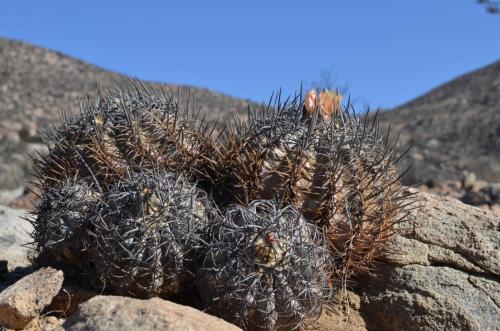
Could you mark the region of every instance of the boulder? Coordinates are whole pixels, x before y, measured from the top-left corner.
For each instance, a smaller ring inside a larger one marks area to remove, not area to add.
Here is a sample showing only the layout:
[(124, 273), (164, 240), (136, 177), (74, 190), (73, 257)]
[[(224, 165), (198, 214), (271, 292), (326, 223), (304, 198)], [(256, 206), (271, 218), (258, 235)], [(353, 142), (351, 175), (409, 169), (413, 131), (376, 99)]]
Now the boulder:
[(408, 223), (399, 225), (406, 231), (391, 240), (389, 252), (383, 257), (384, 263), (379, 266), (377, 276), (360, 279), (358, 291), (362, 299), (360, 310), (362, 315), (377, 324), (376, 330), (499, 330), (498, 317), (500, 313), (500, 218), (497, 214), (467, 205), (453, 199), (440, 197), (425, 193), (418, 193), (418, 198), (423, 208)]
[(31, 264), (28, 257), (30, 250), (28, 247), (24, 246), (32, 241), (30, 234), (33, 230), (32, 224), (21, 218), (26, 215), (26, 210), (14, 209), (0, 205), (0, 260), (4, 260), (8, 262), (8, 269), (12, 270), (18, 267), (26, 267)]
[(19, 188), (11, 190), (0, 190), (0, 204), (5, 205), (7, 205), (22, 196), (24, 192), (24, 187), (19, 187)]
[(63, 330), (61, 326), (61, 325), (64, 321), (63, 319), (59, 319), (53, 316), (46, 316), (44, 317), (36, 318), (31, 321), (23, 330), (24, 331), (61, 331)]
[(41, 312), (44, 308), (50, 304), (52, 300), (60, 290), (63, 282), (63, 272), (55, 269), (50, 268), (43, 268), (21, 279), (0, 293), (0, 325), (8, 328), (17, 329), (22, 329)]
[(483, 188), (482, 187), (482, 191), (488, 194), (493, 204), (500, 204), (500, 183), (488, 183), (488, 185)]
[(111, 331), (160, 330), (170, 331), (179, 330), (217, 330), (221, 331), (228, 330), (240, 330), (239, 328), (216, 317), (209, 315), (190, 307), (180, 305), (158, 298), (144, 300), (115, 296), (97, 296), (81, 304), (73, 315), (63, 323), (64, 330), (77, 331), (91, 330), (100, 331)]

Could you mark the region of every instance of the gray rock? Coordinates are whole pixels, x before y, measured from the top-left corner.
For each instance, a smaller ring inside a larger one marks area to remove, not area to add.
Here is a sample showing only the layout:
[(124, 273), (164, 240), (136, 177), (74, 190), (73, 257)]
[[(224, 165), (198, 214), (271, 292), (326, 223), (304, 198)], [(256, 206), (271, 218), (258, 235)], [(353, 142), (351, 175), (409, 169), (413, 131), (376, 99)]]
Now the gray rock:
[(88, 330), (99, 331), (110, 331), (163, 330), (167, 331), (182, 330), (218, 330), (222, 331), (227, 330), (240, 330), (239, 328), (220, 319), (206, 314), (193, 308), (176, 304), (168, 301), (157, 298), (146, 300), (142, 300), (124, 297), (114, 296), (97, 296), (80, 305), (76, 312), (68, 319), (64, 322), (63, 326), (65, 330), (76, 331), (84, 331)]
[(481, 180), (476, 180), (474, 183), (472, 188), (471, 189), (472, 191), (477, 192), (478, 192), (487, 188), (489, 184), (487, 181)]
[(497, 330), (498, 317), (500, 313), (498, 306), (485, 289), (489, 288), (498, 294), (500, 290), (499, 283), (484, 277), (476, 277), (452, 268), (431, 266), (410, 265), (400, 268), (391, 268), (383, 272), (383, 279), (379, 279), (378, 283), (370, 283), (378, 289), (384, 290), (371, 292), (366, 296), (363, 308), (365, 312), (385, 330)]
[(49, 154), (49, 150), (47, 146), (45, 144), (39, 143), (30, 143), (26, 145), (26, 152), (30, 157), (35, 158), (39, 158), (39, 156), (45, 156)]
[(427, 147), (432, 148), (436, 148), (440, 146), (440, 144), (439, 140), (435, 139), (430, 139), (427, 143)]
[(500, 218), (496, 214), (463, 204), (455, 200), (424, 193), (417, 194), (423, 207), (410, 223), (402, 225), (408, 229), (404, 234), (393, 238), (389, 252), (384, 257), (385, 265), (381, 266), (377, 277), (367, 278), (360, 282), (362, 295), (361, 313), (376, 323), (381, 330), (500, 330), (498, 319), (500, 315), (500, 285), (498, 276), (500, 275)]
[(11, 190), (0, 190), (0, 204), (3, 205), (8, 205), (8, 204), (22, 196), (24, 192), (24, 187), (19, 187), (19, 188)]
[(25, 267), (31, 264), (28, 258), (30, 251), (29, 247), (22, 246), (29, 243), (32, 241), (30, 234), (33, 230), (32, 224), (21, 218), (27, 215), (25, 210), (14, 209), (0, 205), (0, 260), (4, 260), (8, 261), (8, 269), (12, 270), (18, 267)]
[(29, 323), (23, 330), (24, 331), (61, 331), (63, 330), (61, 326), (61, 324), (65, 321), (52, 316), (48, 316), (44, 317), (36, 318)]
[(22, 329), (42, 311), (48, 305), (61, 289), (63, 281), (63, 272), (52, 268), (43, 268), (23, 278), (0, 293), (0, 324), (8, 328), (17, 329)]
[(464, 176), (462, 179), (462, 188), (466, 190), (469, 190), (473, 188), (475, 181), (476, 183), (477, 178), (476, 174), (473, 172), (466, 172), (465, 171)]

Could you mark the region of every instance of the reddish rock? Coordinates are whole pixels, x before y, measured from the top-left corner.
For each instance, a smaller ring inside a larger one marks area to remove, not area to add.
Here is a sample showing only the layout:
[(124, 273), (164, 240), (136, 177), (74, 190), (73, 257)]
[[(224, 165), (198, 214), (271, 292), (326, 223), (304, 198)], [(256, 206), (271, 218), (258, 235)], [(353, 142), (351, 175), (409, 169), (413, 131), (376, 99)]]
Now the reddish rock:
[(21, 279), (0, 293), (0, 324), (8, 328), (17, 329), (22, 329), (41, 312), (44, 308), (50, 304), (52, 300), (60, 290), (63, 282), (63, 272), (55, 269), (50, 268), (43, 268)]

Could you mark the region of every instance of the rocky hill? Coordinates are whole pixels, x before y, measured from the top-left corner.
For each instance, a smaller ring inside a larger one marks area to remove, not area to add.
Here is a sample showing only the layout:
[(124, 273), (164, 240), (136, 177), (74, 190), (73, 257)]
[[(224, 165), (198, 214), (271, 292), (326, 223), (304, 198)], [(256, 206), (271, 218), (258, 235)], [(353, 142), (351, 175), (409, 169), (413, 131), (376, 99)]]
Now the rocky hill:
[[(26, 155), (38, 150), (43, 152), (44, 147), (40, 143), (40, 132), (50, 124), (57, 123), (58, 115), (62, 110), (69, 109), (77, 112), (79, 99), (95, 94), (97, 82), (103, 90), (112, 87), (128, 78), (123, 75), (105, 70), (55, 51), (18, 41), (0, 38), (0, 189), (13, 189), (26, 182), (30, 166), (26, 161)], [(227, 119), (232, 116), (233, 108), (246, 113), (247, 102), (205, 89), (185, 86), (165, 85), (173, 93), (179, 92), (181, 101), (185, 102), (189, 96), (196, 110), (200, 109), (206, 115), (207, 122), (214, 123), (219, 117)]]
[(478, 178), (491, 182), (500, 182), (500, 60), (486, 67), (459, 77), (396, 109), (381, 113), (381, 126), (386, 129), (390, 123), (392, 133), (401, 132), (400, 141), (405, 145), (413, 145), (409, 160), (414, 166), (404, 180), (407, 184), (427, 183), (433, 185), (444, 181), (459, 180), (464, 177), (463, 172), (474, 172)]

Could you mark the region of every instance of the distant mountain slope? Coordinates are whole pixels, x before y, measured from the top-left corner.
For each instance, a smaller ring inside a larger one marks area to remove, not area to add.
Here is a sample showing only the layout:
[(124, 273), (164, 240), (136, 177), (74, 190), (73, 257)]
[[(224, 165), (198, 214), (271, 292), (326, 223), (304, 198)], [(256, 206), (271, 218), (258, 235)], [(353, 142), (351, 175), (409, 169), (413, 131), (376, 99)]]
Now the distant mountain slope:
[[(78, 108), (78, 99), (88, 94), (95, 94), (97, 82), (104, 89), (111, 87), (124, 80), (125, 76), (102, 69), (64, 54), (40, 47), (27, 44), (23, 42), (0, 38), (0, 119), (29, 121), (44, 125), (47, 120), (52, 120), (61, 108), (71, 107)], [(234, 98), (202, 88), (165, 84), (173, 94), (180, 88), (182, 97), (187, 97), (188, 90), (196, 106), (207, 112), (208, 120), (215, 121), (220, 114), (230, 114), (234, 107), (239, 107), (246, 111), (247, 102), (243, 100)], [(160, 85), (153, 83), (148, 83), (152, 85)]]
[(462, 177), (462, 170), (474, 171), (478, 178), (500, 183), (500, 60), (490, 65), (457, 78), (398, 108), (381, 114), (382, 127), (387, 128), (390, 122), (392, 133), (401, 132), (401, 143), (415, 145), (408, 159), (415, 165), (405, 178), (405, 182), (409, 184), (454, 180)]
[[(125, 76), (105, 70), (57, 52), (18, 41), (0, 38), (0, 188), (5, 187), (13, 188), (26, 180), (26, 173), (29, 169), (24, 153), (42, 147), (35, 144), (40, 142), (40, 130), (51, 124), (56, 124), (59, 110), (70, 108), (74, 111), (78, 111), (78, 99), (96, 93), (96, 86), (98, 82), (103, 89), (109, 88), (124, 80)], [(166, 85), (174, 93), (180, 89), (181, 101), (185, 101), (189, 93), (196, 109), (200, 109), (206, 116), (206, 121), (214, 123), (219, 117), (229, 119), (234, 108), (246, 113), (247, 101), (230, 97), (201, 88), (193, 88), (184, 86)]]

